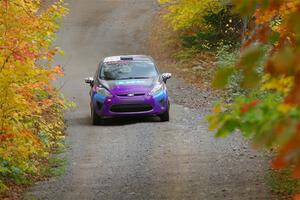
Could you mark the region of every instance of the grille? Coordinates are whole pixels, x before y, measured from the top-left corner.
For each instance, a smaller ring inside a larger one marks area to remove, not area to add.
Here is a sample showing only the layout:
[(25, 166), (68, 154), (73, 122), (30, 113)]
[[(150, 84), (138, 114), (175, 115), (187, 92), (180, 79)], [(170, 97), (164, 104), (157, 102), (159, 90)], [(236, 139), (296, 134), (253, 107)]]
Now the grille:
[(120, 105), (115, 105), (111, 106), (110, 110), (113, 112), (141, 112), (148, 111), (152, 110), (152, 106), (148, 104), (118, 104)]
[[(143, 96), (146, 94), (144, 93), (137, 93), (133, 94), (133, 96)], [(128, 97), (128, 94), (119, 94), (116, 96), (124, 97)]]

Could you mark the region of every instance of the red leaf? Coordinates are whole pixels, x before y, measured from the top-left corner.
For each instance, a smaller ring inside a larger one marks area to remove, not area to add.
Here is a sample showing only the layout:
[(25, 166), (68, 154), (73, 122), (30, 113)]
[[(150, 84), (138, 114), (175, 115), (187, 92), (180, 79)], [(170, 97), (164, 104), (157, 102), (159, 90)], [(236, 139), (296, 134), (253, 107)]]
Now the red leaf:
[(277, 158), (273, 159), (272, 163), (272, 167), (275, 169), (281, 169), (287, 166), (288, 162), (282, 157), (275, 157)]

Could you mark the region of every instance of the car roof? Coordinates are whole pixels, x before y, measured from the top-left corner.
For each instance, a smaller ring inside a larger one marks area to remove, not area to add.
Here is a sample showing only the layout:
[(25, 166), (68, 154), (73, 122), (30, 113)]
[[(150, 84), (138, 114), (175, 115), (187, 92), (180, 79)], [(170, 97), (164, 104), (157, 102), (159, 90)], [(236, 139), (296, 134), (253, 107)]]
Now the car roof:
[(149, 61), (153, 62), (153, 60), (150, 56), (144, 55), (121, 55), (117, 56), (112, 56), (104, 58), (103, 62), (115, 62), (124, 60), (141, 61)]

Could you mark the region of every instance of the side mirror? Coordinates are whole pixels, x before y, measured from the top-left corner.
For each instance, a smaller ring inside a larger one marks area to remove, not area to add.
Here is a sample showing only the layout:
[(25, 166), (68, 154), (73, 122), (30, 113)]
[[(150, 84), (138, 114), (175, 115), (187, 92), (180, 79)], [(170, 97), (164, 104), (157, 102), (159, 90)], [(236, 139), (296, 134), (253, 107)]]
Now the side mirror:
[(163, 73), (162, 76), (163, 81), (166, 83), (166, 81), (172, 77), (172, 74), (170, 73)]
[(90, 84), (91, 88), (94, 84), (94, 78), (92, 77), (87, 77), (89, 78), (85, 78), (85, 83)]

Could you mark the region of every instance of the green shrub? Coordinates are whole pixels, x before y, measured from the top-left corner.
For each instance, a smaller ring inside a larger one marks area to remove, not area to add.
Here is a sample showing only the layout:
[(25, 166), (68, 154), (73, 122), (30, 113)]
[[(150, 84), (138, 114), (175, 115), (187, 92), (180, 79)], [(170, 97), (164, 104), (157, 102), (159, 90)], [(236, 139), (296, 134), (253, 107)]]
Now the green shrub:
[(241, 17), (235, 14), (231, 13), (231, 7), (226, 7), (217, 12), (208, 11), (208, 14), (204, 15), (201, 20), (205, 27), (197, 30), (195, 30), (188, 34), (185, 32), (181, 33), (182, 44), (184, 48), (196, 48), (200, 50), (215, 50), (225, 45), (226, 47), (230, 46), (234, 48), (240, 45), (241, 39), (242, 25), (243, 25)]

